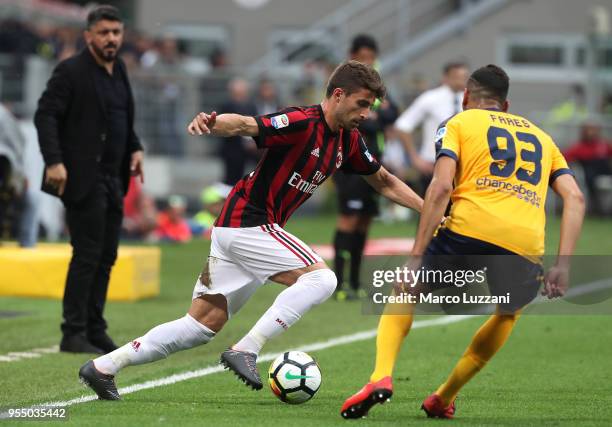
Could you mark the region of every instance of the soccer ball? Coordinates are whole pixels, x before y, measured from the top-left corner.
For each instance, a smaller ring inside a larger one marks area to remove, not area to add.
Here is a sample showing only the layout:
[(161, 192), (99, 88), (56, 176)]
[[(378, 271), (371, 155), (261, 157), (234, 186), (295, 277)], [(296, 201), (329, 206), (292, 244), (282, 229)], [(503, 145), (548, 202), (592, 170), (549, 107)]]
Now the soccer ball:
[(320, 388), (321, 380), (321, 373), (319, 367), (314, 359), (306, 353), (299, 351), (288, 351), (276, 358), (269, 368), (269, 383), (273, 392), (281, 401), (292, 404), (298, 404), (303, 403), (311, 399)]

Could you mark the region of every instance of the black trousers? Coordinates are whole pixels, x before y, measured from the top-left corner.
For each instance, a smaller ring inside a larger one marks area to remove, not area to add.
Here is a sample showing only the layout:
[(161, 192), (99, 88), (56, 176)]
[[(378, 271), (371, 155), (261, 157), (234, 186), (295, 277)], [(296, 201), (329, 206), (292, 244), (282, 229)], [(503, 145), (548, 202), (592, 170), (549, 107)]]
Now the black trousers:
[(65, 203), (67, 220), (73, 252), (66, 281), (63, 303), (63, 323), (61, 328), (64, 335), (85, 334), (90, 337), (96, 336), (104, 333), (107, 327), (103, 315), (111, 269), (116, 259), (123, 213), (123, 193), (120, 178), (104, 175), (100, 175), (94, 189), (82, 200), (76, 203)]

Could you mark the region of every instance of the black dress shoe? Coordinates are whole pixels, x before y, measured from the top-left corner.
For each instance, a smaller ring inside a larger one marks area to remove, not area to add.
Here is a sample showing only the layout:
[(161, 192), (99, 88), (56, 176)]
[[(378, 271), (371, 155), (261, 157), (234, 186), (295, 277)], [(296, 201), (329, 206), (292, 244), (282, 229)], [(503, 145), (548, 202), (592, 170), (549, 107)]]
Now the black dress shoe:
[(84, 353), (105, 354), (104, 350), (96, 346), (91, 344), (87, 339), (84, 334), (79, 334), (75, 335), (65, 335), (62, 339), (60, 345), (60, 352), (79, 353)]
[(92, 336), (88, 336), (89, 342), (94, 346), (104, 351), (105, 354), (113, 351), (117, 349), (118, 347), (106, 333), (101, 334)]

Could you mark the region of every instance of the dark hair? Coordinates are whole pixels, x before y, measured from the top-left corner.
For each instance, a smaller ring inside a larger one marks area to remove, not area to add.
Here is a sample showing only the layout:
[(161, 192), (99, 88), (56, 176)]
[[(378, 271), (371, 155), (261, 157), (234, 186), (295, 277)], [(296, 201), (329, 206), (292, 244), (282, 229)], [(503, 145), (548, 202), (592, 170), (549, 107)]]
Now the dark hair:
[(101, 5), (96, 7), (90, 11), (87, 17), (87, 28), (90, 28), (98, 22), (103, 20), (123, 22), (121, 18), (119, 10), (115, 7), (111, 5)]
[(462, 68), (468, 68), (467, 64), (465, 62), (457, 61), (456, 62), (452, 62), (446, 63), (443, 67), (443, 74), (446, 75), (451, 71), (455, 69)]
[(509, 91), (509, 77), (503, 69), (493, 64), (489, 64), (474, 71), (468, 80), (467, 87), (473, 97), (485, 99), (483, 98), (493, 99), (501, 103), (505, 102)]
[(326, 96), (328, 99), (336, 88), (341, 88), (349, 95), (361, 89), (366, 89), (374, 93), (376, 98), (383, 99), (386, 93), (386, 89), (378, 72), (369, 66), (356, 61), (351, 60), (342, 64), (335, 69), (328, 82), (326, 92)]
[(379, 52), (377, 43), (375, 39), (371, 36), (367, 34), (357, 34), (352, 40), (350, 50), (350, 54), (354, 54), (358, 52), (362, 48), (370, 49), (377, 53)]

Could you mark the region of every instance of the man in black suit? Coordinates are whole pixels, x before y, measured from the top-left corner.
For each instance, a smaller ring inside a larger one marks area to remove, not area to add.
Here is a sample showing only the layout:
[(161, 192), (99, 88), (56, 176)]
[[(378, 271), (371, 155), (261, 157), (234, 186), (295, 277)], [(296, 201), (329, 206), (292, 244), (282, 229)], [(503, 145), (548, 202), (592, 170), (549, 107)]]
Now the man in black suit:
[(107, 325), (103, 313), (111, 269), (116, 259), (123, 212), (123, 199), (128, 187), (130, 175), (143, 177), (143, 153), (141, 144), (133, 129), (134, 115), (134, 103), (124, 63), (117, 56), (123, 40), (123, 24), (117, 9), (103, 4), (89, 13), (84, 34), (87, 46), (82, 52), (58, 64), (54, 71), (40, 100), (34, 119), (46, 168), (43, 183), (43, 190), (60, 197), (65, 206), (73, 253), (68, 272), (63, 302), (63, 314), (61, 351), (105, 353), (117, 348), (106, 332)]

